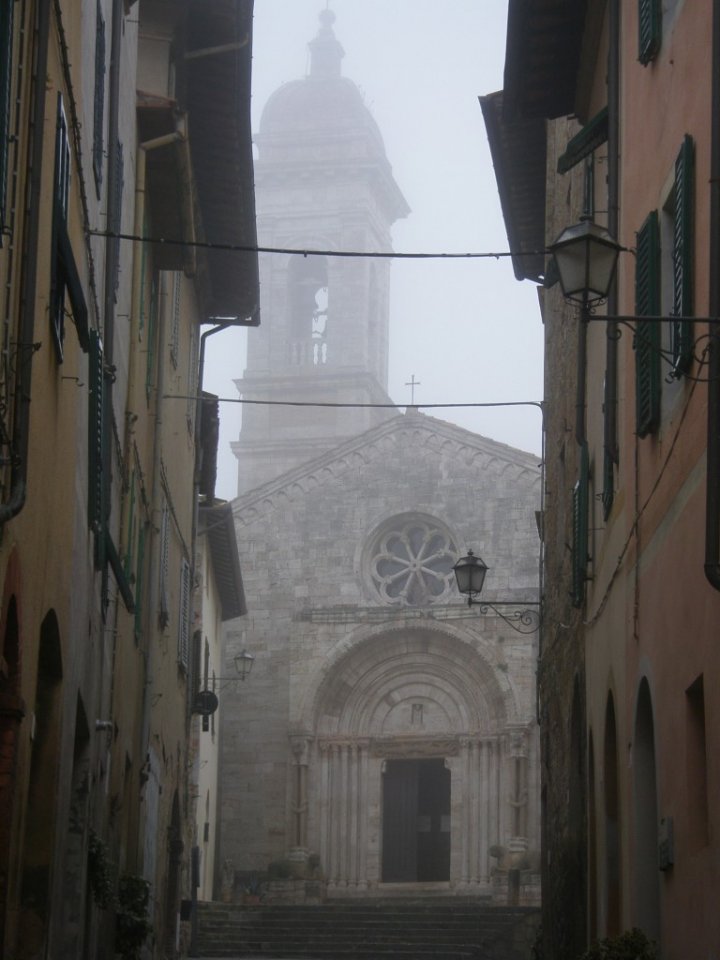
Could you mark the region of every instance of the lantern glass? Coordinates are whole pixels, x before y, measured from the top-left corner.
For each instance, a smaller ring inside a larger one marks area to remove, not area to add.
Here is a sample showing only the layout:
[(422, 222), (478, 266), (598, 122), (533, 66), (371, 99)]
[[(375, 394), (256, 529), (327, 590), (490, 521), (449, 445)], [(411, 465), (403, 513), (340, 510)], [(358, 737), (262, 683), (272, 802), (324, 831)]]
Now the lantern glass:
[(470, 595), (481, 593), (488, 567), (481, 558), (474, 555), (471, 549), (466, 556), (457, 561), (453, 568), (456, 578), (458, 589), (461, 594)]
[(234, 658), (235, 669), (243, 682), (251, 671), (254, 663), (255, 657), (244, 649), (243, 651)]
[(564, 295), (567, 299), (576, 300), (587, 303), (607, 298), (613, 279), (620, 247), (605, 229), (586, 218), (563, 231), (550, 249), (554, 255)]

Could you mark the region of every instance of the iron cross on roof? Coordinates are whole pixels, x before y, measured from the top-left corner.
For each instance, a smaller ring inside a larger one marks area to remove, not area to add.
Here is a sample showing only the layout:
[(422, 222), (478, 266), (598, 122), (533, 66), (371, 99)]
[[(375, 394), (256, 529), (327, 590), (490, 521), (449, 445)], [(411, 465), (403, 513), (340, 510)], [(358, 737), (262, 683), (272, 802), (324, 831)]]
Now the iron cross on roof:
[(414, 406), (414, 399), (415, 387), (421, 385), (421, 381), (417, 381), (416, 382), (414, 372), (411, 376), (411, 381), (405, 383), (405, 386), (411, 386), (411, 406)]

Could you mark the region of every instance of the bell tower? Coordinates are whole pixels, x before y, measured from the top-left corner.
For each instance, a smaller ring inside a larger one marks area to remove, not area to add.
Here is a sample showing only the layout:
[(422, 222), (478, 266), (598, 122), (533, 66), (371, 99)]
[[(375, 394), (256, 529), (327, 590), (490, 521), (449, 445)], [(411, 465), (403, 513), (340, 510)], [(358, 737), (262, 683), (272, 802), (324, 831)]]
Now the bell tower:
[[(324, 251), (318, 254), (273, 253), (260, 255), (261, 325), (249, 335), (247, 368), (236, 384), (243, 399), (325, 404), (373, 404), (389, 402), (387, 387), (390, 260), (384, 258), (333, 256), (333, 252), (379, 252), (391, 250), (391, 225), (410, 211), (394, 179), (379, 130), (356, 85), (341, 73), (343, 49), (333, 33), (334, 12), (323, 10), (318, 34), (310, 43), (310, 68), (307, 77), (284, 84), (271, 96), (263, 112), (256, 140), (258, 155), (255, 166), (257, 223), (260, 246), (292, 250)], [(384, 409), (277, 405), (244, 405), (240, 439), (231, 446), (238, 460), (239, 495), (381, 422), (390, 412)]]

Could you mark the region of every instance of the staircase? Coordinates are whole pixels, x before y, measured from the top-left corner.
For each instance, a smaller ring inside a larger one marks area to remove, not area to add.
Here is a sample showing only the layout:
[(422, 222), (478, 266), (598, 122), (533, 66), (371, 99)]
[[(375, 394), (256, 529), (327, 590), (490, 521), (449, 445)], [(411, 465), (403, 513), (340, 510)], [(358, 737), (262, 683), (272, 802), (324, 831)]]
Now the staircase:
[(386, 900), (345, 901), (312, 906), (248, 906), (207, 903), (198, 904), (197, 949), (194, 956), (206, 958), (281, 958), (289, 960), (370, 960), (389, 958), (400, 960), (532, 960), (532, 948), (539, 925), (539, 910), (532, 908), (491, 907), (478, 901), (445, 900), (404, 902)]

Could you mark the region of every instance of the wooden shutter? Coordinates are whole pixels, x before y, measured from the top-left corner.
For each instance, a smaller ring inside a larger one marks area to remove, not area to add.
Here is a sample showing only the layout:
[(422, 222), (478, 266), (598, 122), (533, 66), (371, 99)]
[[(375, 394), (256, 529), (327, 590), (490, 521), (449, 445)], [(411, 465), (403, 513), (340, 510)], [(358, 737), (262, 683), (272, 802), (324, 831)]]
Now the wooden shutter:
[(589, 457), (587, 443), (583, 441), (580, 454), (579, 476), (573, 490), (572, 509), (572, 601), (574, 606), (580, 607), (584, 604), (585, 590), (585, 583), (587, 578), (589, 514)]
[[(635, 336), (636, 400), (636, 432), (642, 438), (657, 429), (660, 417), (661, 361), (660, 327), (658, 323), (638, 321)], [(636, 253), (635, 309), (636, 317), (660, 315), (659, 226), (657, 211), (651, 211), (637, 235)]]
[(639, 43), (638, 58), (641, 64), (646, 65), (654, 59), (660, 48), (662, 31), (662, 23), (661, 0), (638, 0)]
[(62, 94), (58, 93), (57, 105), (54, 180), (52, 244), (51, 257), (51, 295), (50, 310), (51, 332), (58, 361), (62, 362), (63, 356), (65, 293), (65, 271), (63, 267), (62, 241), (66, 232), (70, 176), (70, 148), (67, 122), (64, 110)]
[(163, 504), (161, 520), (160, 541), (160, 550), (159, 575), (160, 579), (159, 588), (159, 607), (158, 616), (160, 628), (164, 629), (169, 624), (169, 609), (167, 593), (169, 558), (170, 514), (167, 500)]
[(105, 87), (106, 57), (106, 46), (105, 23), (100, 5), (98, 1), (96, 13), (96, 36), (95, 59), (94, 94), (93, 138), (93, 169), (99, 198), (103, 171), (104, 119)]
[(178, 641), (178, 659), (181, 666), (187, 670), (189, 663), (189, 626), (191, 591), (191, 572), (189, 563), (183, 557), (181, 568), (180, 599)]
[[(11, 75), (13, 28), (13, 13), (14, 3), (10, 0), (6, 0), (0, 4), (0, 228), (5, 225), (7, 179), (9, 148), (11, 104), (10, 95), (12, 82)], [(0, 229), (0, 246), (2, 245), (2, 233)]]
[(103, 512), (103, 447), (104, 393), (103, 348), (99, 332), (93, 329), (89, 333), (89, 393), (88, 416), (88, 517), (89, 523), (96, 533), (102, 529), (104, 521)]
[[(694, 163), (694, 144), (691, 136), (686, 135), (675, 163), (675, 207), (673, 249), (673, 316), (690, 317), (694, 311), (693, 296), (693, 274), (694, 260), (693, 251)], [(689, 321), (676, 321), (671, 324), (671, 345), (674, 373), (677, 378), (686, 372), (692, 361), (693, 324)]]
[(146, 532), (144, 523), (140, 525), (138, 540), (138, 550), (136, 572), (135, 595), (134, 628), (136, 642), (140, 642), (142, 635), (142, 627), (143, 617), (142, 613), (143, 603), (144, 577), (144, 563), (145, 541)]

